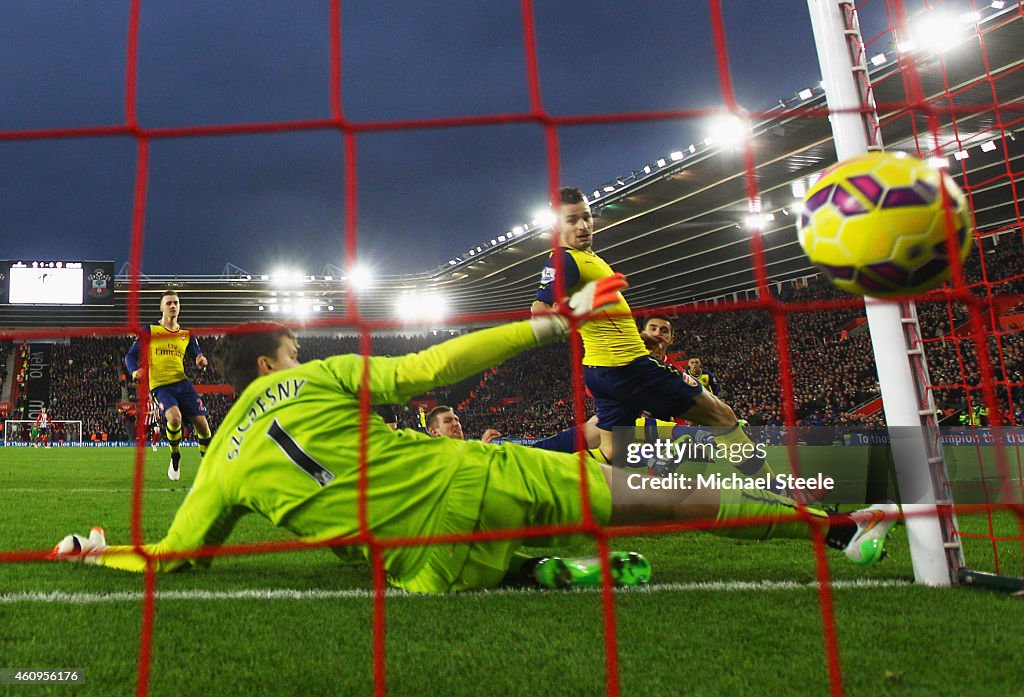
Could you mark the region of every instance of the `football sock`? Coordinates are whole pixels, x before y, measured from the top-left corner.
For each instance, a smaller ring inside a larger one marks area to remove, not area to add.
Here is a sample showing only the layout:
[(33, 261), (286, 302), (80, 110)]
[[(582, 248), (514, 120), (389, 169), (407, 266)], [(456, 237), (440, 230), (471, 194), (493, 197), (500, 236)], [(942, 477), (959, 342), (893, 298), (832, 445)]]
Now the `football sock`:
[(179, 445), (182, 435), (182, 426), (175, 428), (169, 425), (166, 427), (166, 437), (172, 453), (177, 453), (179, 449)]
[(853, 521), (850, 515), (845, 513), (829, 513), (829, 520), (830, 524), (826, 537), (826, 543), (831, 547), (842, 550), (846, 548), (849, 544), (857, 530), (857, 523)]
[[(716, 519), (718, 523), (728, 523), (744, 519), (767, 519), (756, 524), (710, 529), (714, 534), (728, 538), (761, 540), (773, 538), (807, 539), (810, 535), (809, 524), (798, 516), (796, 501), (767, 491), (756, 489), (737, 489), (721, 488), (719, 509)], [(810, 507), (804, 507), (804, 511), (814, 517), (831, 520), (830, 516), (822, 510)], [(834, 523), (830, 523), (829, 535), (831, 535)]]
[(198, 437), (198, 446), (200, 457), (203, 457), (211, 441), (212, 435), (207, 437)]
[(545, 450), (560, 452), (571, 453), (575, 451), (576, 441), (577, 427), (574, 426), (555, 435), (535, 442), (532, 447)]
[(735, 426), (723, 433), (715, 433), (714, 436), (716, 444), (723, 444), (732, 452), (736, 452), (741, 449), (755, 453), (743, 462), (731, 464), (743, 475), (749, 477), (766, 477), (773, 478), (775, 473), (768, 464), (763, 456), (759, 454), (755, 444), (748, 438), (738, 422)]
[(536, 585), (536, 581), (533, 576), (533, 572), (536, 567), (545, 557), (531, 556), (521, 551), (513, 552), (512, 558), (509, 563), (509, 567), (502, 582), (503, 585), (519, 586), (528, 585)]

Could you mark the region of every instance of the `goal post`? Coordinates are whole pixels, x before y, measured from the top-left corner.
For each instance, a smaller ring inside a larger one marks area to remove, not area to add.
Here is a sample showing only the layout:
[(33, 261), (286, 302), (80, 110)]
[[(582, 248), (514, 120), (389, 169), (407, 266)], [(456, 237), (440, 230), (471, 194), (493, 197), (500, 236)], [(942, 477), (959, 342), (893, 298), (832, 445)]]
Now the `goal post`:
[[(50, 445), (82, 445), (83, 422), (79, 420), (51, 420), (49, 429)], [(32, 436), (32, 431), (35, 425), (35, 420), (4, 420), (3, 441), (5, 447), (33, 445), (35, 440)]]
[[(957, 581), (965, 564), (957, 531), (932, 395), (928, 389), (929, 380), (914, 303), (882, 301), (868, 297), (865, 307), (902, 504), (916, 583), (945, 587)], [(866, 87), (867, 68), (854, 5), (846, 0), (807, 0), (838, 159), (842, 160), (882, 146), (871, 90)]]

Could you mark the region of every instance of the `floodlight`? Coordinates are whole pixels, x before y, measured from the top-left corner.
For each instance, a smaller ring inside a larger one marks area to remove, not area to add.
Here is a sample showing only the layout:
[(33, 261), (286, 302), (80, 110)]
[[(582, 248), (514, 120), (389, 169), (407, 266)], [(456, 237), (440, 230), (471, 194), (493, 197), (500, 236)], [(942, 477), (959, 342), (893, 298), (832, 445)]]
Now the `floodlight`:
[(939, 53), (945, 52), (960, 42), (965, 36), (964, 23), (948, 14), (934, 10), (919, 18), (911, 29), (912, 41), (917, 45), (924, 49)]
[(363, 289), (371, 285), (373, 281), (373, 275), (371, 270), (367, 267), (360, 264), (356, 264), (350, 268), (347, 274), (350, 287), (355, 290)]
[(747, 120), (735, 114), (725, 114), (713, 118), (709, 123), (710, 139), (724, 147), (731, 148), (741, 147), (751, 134), (751, 129)]
[(551, 227), (557, 222), (557, 216), (554, 211), (549, 208), (545, 208), (536, 212), (536, 224), (546, 227)]

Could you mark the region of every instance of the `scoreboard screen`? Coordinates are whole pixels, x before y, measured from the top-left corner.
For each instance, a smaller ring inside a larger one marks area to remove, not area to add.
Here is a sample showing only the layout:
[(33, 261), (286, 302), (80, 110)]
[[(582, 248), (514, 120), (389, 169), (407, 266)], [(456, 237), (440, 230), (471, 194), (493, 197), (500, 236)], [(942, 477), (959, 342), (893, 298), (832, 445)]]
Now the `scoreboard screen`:
[(113, 304), (114, 292), (114, 261), (91, 261), (9, 260), (0, 262), (0, 303), (15, 305), (80, 305)]

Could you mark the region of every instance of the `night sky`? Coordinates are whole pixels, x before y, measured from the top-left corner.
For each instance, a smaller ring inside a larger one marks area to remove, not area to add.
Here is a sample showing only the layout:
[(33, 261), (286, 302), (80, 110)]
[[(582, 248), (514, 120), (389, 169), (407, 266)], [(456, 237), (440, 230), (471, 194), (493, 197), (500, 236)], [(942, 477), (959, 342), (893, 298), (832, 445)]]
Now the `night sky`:
[[(257, 274), (288, 264), (313, 275), (344, 260), (344, 149), (337, 130), (151, 140), (143, 272), (150, 274), (217, 274), (229, 262)], [(531, 218), (547, 204), (548, 166), (543, 128), (531, 123), (373, 132), (357, 136), (359, 259), (382, 274), (425, 271)], [(138, 116), (144, 128), (249, 123), (330, 118), (329, 7), (325, 1), (143, 2), (139, 36)], [(342, 3), (342, 99), (345, 118), (358, 122), (519, 113), (530, 111), (521, 6), (516, 0), (425, 2), (367, 1)], [(534, 2), (541, 99), (551, 115), (583, 115), (714, 108), (723, 105), (708, 7), (701, 1)], [(0, 141), (0, 258), (114, 259), (119, 267), (128, 257), (136, 145), (132, 137)], [(122, 124), (124, 116), (128, 2), (8, 2), (0, 7), (0, 131)], [(820, 80), (805, 0), (723, 1), (735, 97), (749, 111), (762, 111)], [(561, 127), (561, 181), (588, 191), (705, 137), (707, 124), (698, 118)]]

